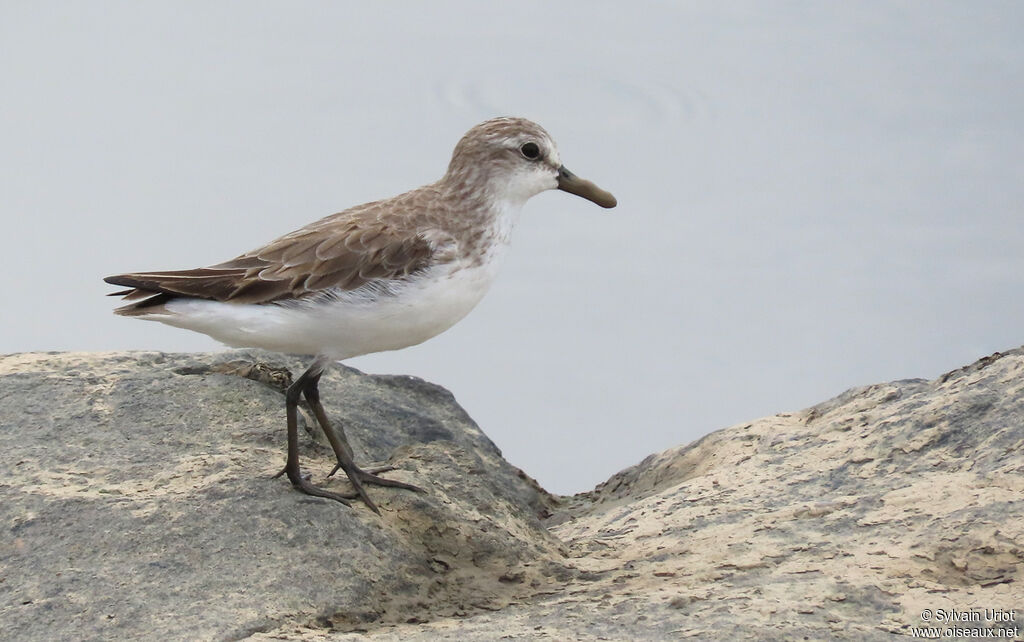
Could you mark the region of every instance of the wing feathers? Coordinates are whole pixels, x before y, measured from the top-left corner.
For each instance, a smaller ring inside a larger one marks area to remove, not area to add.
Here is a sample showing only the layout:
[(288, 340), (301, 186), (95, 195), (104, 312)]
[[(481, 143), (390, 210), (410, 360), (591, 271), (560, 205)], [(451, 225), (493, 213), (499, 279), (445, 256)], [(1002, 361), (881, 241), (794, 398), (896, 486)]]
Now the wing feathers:
[(119, 309), (122, 314), (144, 313), (149, 306), (157, 306), (176, 297), (190, 297), (238, 303), (268, 303), (284, 299), (309, 297), (330, 289), (352, 290), (379, 279), (404, 279), (429, 267), (433, 262), (454, 260), (458, 255), (459, 245), (454, 234), (439, 230), (443, 222), (452, 220), (446, 196), (432, 185), (387, 200), (365, 204), (319, 220), (253, 251), (216, 265), (190, 270), (130, 273), (108, 277), (106, 282), (131, 288), (115, 293), (134, 303)]
[(433, 245), (420, 235), (400, 236), (384, 225), (361, 227), (350, 221), (337, 230), (321, 227), (283, 237), (260, 249), (211, 267), (188, 270), (131, 273), (106, 277), (106, 282), (131, 288), (117, 293), (128, 301), (142, 301), (121, 309), (128, 313), (136, 312), (149, 305), (147, 297), (162, 295), (151, 300), (161, 303), (176, 296), (183, 296), (239, 303), (267, 303), (287, 298), (301, 298), (328, 289), (352, 290), (376, 279), (402, 279), (429, 266), (434, 250)]

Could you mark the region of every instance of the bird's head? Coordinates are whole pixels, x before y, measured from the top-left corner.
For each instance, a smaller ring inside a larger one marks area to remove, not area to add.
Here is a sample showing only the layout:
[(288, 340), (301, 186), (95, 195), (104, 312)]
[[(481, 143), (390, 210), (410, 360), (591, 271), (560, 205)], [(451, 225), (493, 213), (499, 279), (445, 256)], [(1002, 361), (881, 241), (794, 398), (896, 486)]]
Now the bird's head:
[(505, 117), (486, 121), (470, 129), (458, 143), (443, 181), (472, 190), (481, 190), (492, 199), (520, 206), (531, 197), (546, 190), (559, 189), (587, 199), (605, 208), (615, 207), (617, 203), (613, 195), (590, 182), (575, 175), (563, 165), (555, 143), (547, 132), (536, 123), (523, 118)]

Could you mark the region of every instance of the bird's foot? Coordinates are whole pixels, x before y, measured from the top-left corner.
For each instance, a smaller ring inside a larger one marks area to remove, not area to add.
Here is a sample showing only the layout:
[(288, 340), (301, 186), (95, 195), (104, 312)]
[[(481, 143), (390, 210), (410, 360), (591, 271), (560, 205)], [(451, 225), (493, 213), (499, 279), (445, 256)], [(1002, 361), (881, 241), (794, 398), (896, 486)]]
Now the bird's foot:
[[(401, 488), (416, 492), (425, 493), (425, 490), (417, 486), (407, 483), (378, 476), (378, 473), (392, 471), (398, 468), (392, 465), (383, 465), (364, 469), (356, 466), (350, 471), (345, 471), (351, 481), (356, 482), (353, 478), (357, 478), (358, 482), (388, 487)], [(338, 471), (344, 468), (339, 462), (327, 477), (331, 477)]]
[(344, 495), (327, 491), (312, 484), (308, 480), (305, 476), (299, 476), (298, 481), (292, 480), (292, 485), (300, 491), (308, 495), (330, 499), (337, 501), (347, 506), (351, 506), (349, 499), (356, 497), (356, 494)]
[[(375, 462), (368, 465), (365, 469), (360, 469), (360, 467), (356, 466), (357, 470), (375, 475), (384, 472), (392, 471), (397, 469), (397, 467), (392, 465)], [(335, 464), (334, 468), (332, 470), (327, 476), (328, 478), (332, 477), (340, 470), (342, 470), (342, 465), (340, 462)]]
[[(275, 479), (279, 478), (287, 472), (287, 466), (277, 473), (270, 478)], [(310, 481), (313, 476), (309, 473), (300, 473), (300, 477), (306, 481)]]
[(415, 485), (378, 476), (376, 473), (395, 469), (395, 467), (384, 467), (383, 469), (379, 468), (368, 471), (357, 469), (356, 472), (360, 482), (381, 486), (405, 489), (421, 493), (426, 493), (425, 490)]
[(348, 506), (352, 506), (348, 500), (359, 496), (355, 493), (349, 494), (343, 494), (335, 493), (325, 490), (314, 485), (310, 482), (311, 478), (311, 474), (295, 470), (294, 474), (286, 467), (271, 478), (275, 479), (287, 474), (289, 480), (296, 489), (308, 495), (330, 499), (337, 501)]
[(424, 489), (411, 484), (378, 476), (376, 473), (396, 469), (392, 466), (386, 466), (374, 468), (370, 471), (364, 470), (353, 464), (346, 466), (339, 462), (331, 473), (331, 475), (335, 474), (339, 469), (344, 470), (355, 491), (351, 496), (353, 498), (357, 497), (363, 500), (370, 509), (379, 514), (379, 509), (365, 491), (364, 484), (368, 484), (410, 490), (415, 492), (426, 493)]

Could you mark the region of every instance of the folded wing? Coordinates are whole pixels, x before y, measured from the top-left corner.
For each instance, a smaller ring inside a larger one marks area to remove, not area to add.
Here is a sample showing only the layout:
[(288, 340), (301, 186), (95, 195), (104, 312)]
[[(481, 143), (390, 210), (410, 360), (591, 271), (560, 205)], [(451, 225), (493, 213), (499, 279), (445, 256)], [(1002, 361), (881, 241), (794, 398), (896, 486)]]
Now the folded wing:
[(129, 273), (107, 277), (105, 282), (130, 288), (111, 294), (134, 302), (117, 310), (122, 314), (140, 314), (175, 297), (189, 297), (244, 304), (270, 303), (284, 299), (301, 299), (329, 289), (353, 290), (376, 279), (399, 279), (410, 276), (426, 268), (431, 262), (435, 246), (421, 235), (400, 234), (392, 227), (380, 221), (333, 220), (325, 219), (229, 261), (208, 267), (188, 270)]

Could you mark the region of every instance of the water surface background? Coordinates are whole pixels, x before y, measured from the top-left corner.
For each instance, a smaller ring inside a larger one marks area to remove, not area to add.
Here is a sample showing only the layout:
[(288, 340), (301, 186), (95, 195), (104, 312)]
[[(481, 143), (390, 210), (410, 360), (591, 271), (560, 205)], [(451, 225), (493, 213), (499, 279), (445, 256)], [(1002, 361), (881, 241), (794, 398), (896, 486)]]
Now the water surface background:
[(527, 204), (502, 276), (477, 310), (449, 332), (416, 348), (351, 361), (365, 371), (415, 374), (448, 387), (510, 459), (556, 493), (582, 491), (647, 455), (741, 421), (810, 405), (858, 384), (931, 376), (1024, 341), (1024, 6), (1018, 2), (697, 3), (525, 2), (502, 6), (479, 3), (197, 2), (3, 2), (0, 6), (0, 213), (5, 234), (1, 350), (216, 350), (215, 341), (185, 331), (112, 317), (102, 276), (130, 270), (188, 268), (222, 261), (331, 212), (430, 182), (441, 176), (454, 143), (471, 125), (496, 115), (522, 115), (540, 122), (555, 136), (567, 167), (614, 192), (621, 205), (610, 212), (560, 192), (545, 193)]

